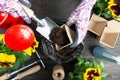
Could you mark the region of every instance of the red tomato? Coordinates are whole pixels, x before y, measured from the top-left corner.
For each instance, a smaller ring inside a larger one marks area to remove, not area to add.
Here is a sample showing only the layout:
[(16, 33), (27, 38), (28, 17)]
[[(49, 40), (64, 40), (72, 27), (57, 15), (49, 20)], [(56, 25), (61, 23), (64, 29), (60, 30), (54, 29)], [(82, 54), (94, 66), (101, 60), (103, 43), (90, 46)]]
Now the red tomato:
[(15, 50), (24, 50), (31, 46), (33, 44), (34, 40), (34, 33), (32, 29), (25, 25), (24, 25), (18, 24), (20, 25), (15, 25), (11, 27), (6, 31), (4, 39), (6, 44), (10, 49)]

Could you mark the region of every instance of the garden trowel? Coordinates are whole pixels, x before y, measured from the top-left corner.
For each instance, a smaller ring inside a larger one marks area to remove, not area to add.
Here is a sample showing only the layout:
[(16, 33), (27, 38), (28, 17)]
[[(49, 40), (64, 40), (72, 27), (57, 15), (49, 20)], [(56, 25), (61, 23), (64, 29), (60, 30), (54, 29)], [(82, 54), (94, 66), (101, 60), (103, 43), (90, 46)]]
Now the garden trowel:
[(27, 7), (22, 4), (21, 4), (24, 9), (28, 15), (29, 17), (30, 18), (31, 18), (35, 21), (37, 22), (37, 26), (36, 31), (37, 31), (43, 36), (50, 41), (51, 41), (49, 37), (49, 35), (52, 29), (56, 27), (58, 27), (58, 26), (55, 22), (50, 19), (51, 18), (46, 17), (42, 19), (38, 19), (34, 13), (35, 12), (31, 9)]

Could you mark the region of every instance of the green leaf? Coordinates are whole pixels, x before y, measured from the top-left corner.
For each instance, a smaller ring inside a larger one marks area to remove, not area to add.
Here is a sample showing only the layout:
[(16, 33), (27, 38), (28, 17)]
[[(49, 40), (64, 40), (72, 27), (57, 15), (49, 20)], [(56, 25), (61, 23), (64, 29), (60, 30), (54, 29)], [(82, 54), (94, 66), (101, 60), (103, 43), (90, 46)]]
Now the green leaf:
[(5, 68), (0, 68), (0, 72), (4, 72), (8, 69)]
[(70, 79), (73, 79), (74, 75), (72, 72), (69, 72), (68, 75)]
[(110, 1), (108, 0), (104, 0), (106, 3)]
[(85, 67), (88, 68), (90, 67), (90, 62), (88, 61), (85, 62)]
[(112, 18), (112, 14), (110, 10), (108, 9), (106, 9), (103, 13), (102, 15), (106, 18), (109, 18), (107, 19)]
[(107, 73), (106, 73), (102, 71), (102, 76), (101, 74), (102, 78), (106, 78), (108, 76)]
[(79, 74), (84, 72), (86, 68), (84, 65), (85, 64), (79, 65), (80, 64), (75, 64), (74, 72), (75, 74)]
[(89, 66), (90, 67), (88, 68), (93, 67), (93, 62), (90, 62)]
[(83, 80), (83, 76), (81, 75), (75, 75), (74, 78), (74, 80)]
[(21, 60), (17, 59), (12, 68), (12, 70), (18, 70), (16, 69), (20, 68), (21, 64), (20, 66), (20, 61)]
[(96, 0), (96, 2), (103, 2), (103, 0)]
[(24, 66), (25, 62), (29, 60), (30, 58), (30, 56), (23, 52), (19, 52), (15, 53), (16, 58), (17, 56), (16, 61), (13, 66), (12, 69), (16, 70), (17, 69), (23, 66)]
[[(10, 71), (13, 70), (15, 70), (21, 67), (25, 64), (25, 62), (29, 60), (31, 57), (25, 53), (21, 51), (14, 51), (7, 47), (3, 42), (4, 41), (0, 41), (0, 53), (5, 53), (9, 55), (12, 54), (14, 54), (16, 58), (16, 62), (14, 63), (13, 67), (8, 69), (8, 68), (0, 68), (0, 72), (2, 72), (6, 70), (7, 69)], [(11, 70), (9, 70), (9, 69), (10, 69)]]
[(99, 63), (99, 68), (102, 69), (104, 68), (104, 63), (102, 62)]
[(74, 70), (75, 71), (71, 72), (68, 73), (70, 78), (73, 80), (83, 80), (83, 73), (85, 73), (86, 69), (89, 68), (100, 68), (101, 70), (101, 71), (102, 75), (101, 73), (102, 77), (101, 80), (105, 80), (104, 79), (107, 75), (104, 71), (103, 73), (104, 63), (102, 62), (97, 63), (93, 61), (85, 60), (84, 59), (82, 56), (78, 56), (77, 60), (79, 61), (75, 64)]
[(110, 0), (97, 0), (93, 8), (93, 12), (100, 16), (107, 18), (111, 18), (111, 16), (110, 11), (106, 10), (108, 6), (108, 1)]
[(103, 11), (107, 8), (107, 4), (102, 2), (98, 2), (100, 3), (96, 3), (95, 6), (95, 7), (101, 9), (99, 10)]
[(84, 63), (84, 60), (82, 56), (78, 56), (77, 61), (78, 59), (78, 64), (80, 65)]

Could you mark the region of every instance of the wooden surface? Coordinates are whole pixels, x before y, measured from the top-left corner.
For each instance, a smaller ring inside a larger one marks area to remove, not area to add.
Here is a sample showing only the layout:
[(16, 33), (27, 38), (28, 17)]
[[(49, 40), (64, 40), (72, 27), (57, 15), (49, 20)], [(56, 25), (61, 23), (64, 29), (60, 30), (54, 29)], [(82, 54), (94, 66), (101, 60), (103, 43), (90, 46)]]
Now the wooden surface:
[[(35, 12), (35, 13), (38, 17), (39, 18), (43, 18), (44, 16), (48, 16), (50, 18), (54, 20), (56, 19), (58, 20), (62, 19), (66, 19), (68, 18), (70, 14), (73, 10), (80, 2), (80, 0), (30, 0), (30, 1), (32, 4), (32, 8)], [(38, 72), (29, 76), (26, 77), (21, 80), (53, 80), (52, 77), (52, 70), (54, 65), (58, 63), (53, 62), (49, 57), (48, 59), (48, 56), (43, 53), (41, 49), (38, 49), (38, 51), (40, 54), (44, 63), (45, 63), (46, 67), (46, 69), (42, 69)], [(86, 37), (84, 41), (85, 43), (85, 45), (83, 51), (80, 53), (87, 59), (91, 59), (95, 61), (99, 61), (101, 59), (95, 58), (93, 55), (92, 57), (91, 51), (93, 47), (94, 46), (98, 44), (99, 44), (98, 40), (96, 36), (90, 32), (88, 32)], [(120, 66), (114, 63), (108, 62), (109, 61), (104, 61), (105, 65), (105, 70), (108, 74), (108, 78), (105, 80), (120, 80)], [(66, 76), (65, 75), (65, 80), (69, 80), (68, 79), (67, 73), (72, 70), (74, 65), (72, 65), (76, 62), (73, 61), (65, 64), (62, 64), (65, 70)], [(119, 37), (116, 45), (114, 49), (111, 49), (114, 51), (120, 53), (120, 39)], [(38, 59), (34, 53), (32, 57), (32, 58), (28, 63), (28, 64), (33, 62)], [(36, 26), (36, 22), (33, 21), (31, 25), (30, 23), (30, 27), (35, 31)], [(36, 35), (38, 40), (41, 41), (40, 34), (36, 32), (35, 33)]]
[[(34, 9), (35, 13), (39, 18), (44, 18), (42, 17), (47, 16), (54, 20), (55, 19), (59, 20), (60, 19), (67, 19), (72, 11), (73, 11), (80, 2), (80, 0), (34, 0), (36, 1), (30, 0), (33, 6), (32, 5), (32, 9)], [(45, 63), (47, 67), (46, 70), (43, 69), (37, 73), (32, 75), (25, 78), (23, 79), (26, 80), (52, 80), (52, 75), (51, 75), (53, 67), (56, 63), (52, 62), (52, 60), (48, 58), (44, 58), (43, 60)], [(99, 62), (99, 59), (95, 58), (91, 53), (92, 47), (98, 44), (101, 44), (98, 41), (98, 40), (95, 35), (90, 32), (89, 31), (84, 41), (85, 43), (85, 45), (83, 51), (80, 53), (87, 59), (92, 59), (96, 61), (97, 59)], [(114, 63), (108, 62), (109, 61), (104, 61), (105, 63), (105, 70), (108, 74), (108, 78), (105, 80), (120, 80), (120, 66)], [(73, 65), (74, 61), (66, 64), (62, 64), (64, 65), (66, 75), (65, 80), (68, 80), (67, 76), (67, 72), (71, 71), (73, 69)], [(118, 40), (114, 49), (111, 49), (114, 51), (120, 53), (120, 38), (118, 38)], [(39, 34), (35, 34), (38, 36), (39, 36)], [(44, 54), (43, 52), (42, 54)]]
[[(53, 66), (57, 63), (54, 63), (51, 59), (47, 58), (47, 55), (45, 59), (45, 57), (43, 58), (42, 59), (45, 64), (47, 68), (46, 69), (42, 69), (42, 70), (36, 73), (26, 77), (23, 79), (21, 80), (53, 80), (52, 78), (52, 74)], [(98, 40), (95, 35), (90, 32), (88, 32), (86, 37), (84, 41), (85, 43), (85, 45), (83, 51), (81, 53), (84, 57), (85, 59), (90, 60), (88, 59), (99, 62), (100, 60), (101, 62), (101, 59), (99, 59), (93, 56), (92, 55), (91, 51), (93, 47), (94, 46), (98, 44), (100, 45), (102, 45), (98, 43)], [(104, 62), (105, 66), (105, 69), (103, 69), (107, 72), (108, 76), (105, 80), (120, 80), (120, 65), (118, 65), (114, 63), (102, 60)], [(65, 70), (66, 75), (64, 80), (69, 80), (68, 77), (67, 72), (68, 74), (68, 72), (73, 70), (73, 67), (74, 61), (64, 64), (62, 64)], [(114, 49), (111, 49), (114, 51), (120, 53), (120, 38), (119, 38), (116, 45)], [(34, 57), (34, 59), (38, 59), (36, 58)], [(42, 56), (42, 53), (41, 54)]]

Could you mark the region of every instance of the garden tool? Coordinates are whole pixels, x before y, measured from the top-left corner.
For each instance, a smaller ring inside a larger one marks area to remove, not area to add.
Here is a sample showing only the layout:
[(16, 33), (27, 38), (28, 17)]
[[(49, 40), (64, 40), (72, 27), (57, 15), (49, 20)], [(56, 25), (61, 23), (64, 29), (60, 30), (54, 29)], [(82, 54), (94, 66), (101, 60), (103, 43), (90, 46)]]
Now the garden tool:
[(43, 67), (44, 69), (45, 67), (45, 65), (42, 60), (38, 52), (36, 50), (36, 54), (41, 63)]
[(76, 26), (76, 35), (75, 39), (71, 45), (71, 47), (75, 47), (81, 43), (85, 37), (87, 32), (87, 29), (90, 17), (92, 9), (96, 1), (97, 0), (82, 0), (80, 4), (78, 6), (72, 13), (68, 19), (69, 20), (65, 23), (69, 26), (71, 26), (73, 24), (77, 25)]
[(39, 61), (41, 60), (37, 60), (32, 63), (28, 65), (17, 70), (12, 72), (9, 74), (7, 75), (10, 77), (11, 77), (16, 74), (20, 72), (33, 66), (41, 62)]
[(20, 2), (21, 3), (26, 6), (30, 8), (31, 8), (32, 5), (31, 4), (29, 1), (30, 0), (19, 0)]
[(22, 79), (22, 78), (34, 73), (40, 70), (41, 69), (40, 65), (35, 65), (37, 66), (34, 66), (31, 68), (23, 72), (16, 74), (18, 75), (10, 80), (17, 80), (20, 79), (18, 80)]
[(35, 21), (37, 22), (37, 26), (36, 31), (37, 31), (44, 37), (48, 40), (51, 41), (49, 37), (49, 35), (52, 29), (56, 27), (58, 27), (58, 26), (55, 22), (50, 19), (51, 18), (46, 17), (42, 19), (41, 20), (36, 17), (36, 15), (35, 15), (33, 10), (27, 7), (22, 4), (21, 4), (26, 12), (30, 18), (31, 18)]
[(93, 48), (92, 53), (95, 57), (108, 61), (116, 63), (120, 65), (120, 54), (112, 51), (111, 50), (98, 45)]
[[(31, 74), (36, 72), (40, 70), (41, 69), (40, 65), (35, 65), (37, 66), (34, 66), (27, 70), (17, 74), (16, 72), (17, 76), (12, 79), (9, 80), (15, 80), (20, 79)], [(0, 76), (0, 80), (7, 80), (12, 76), (8, 76), (11, 75), (11, 72), (10, 74), (8, 73), (3, 74), (5, 75)]]

